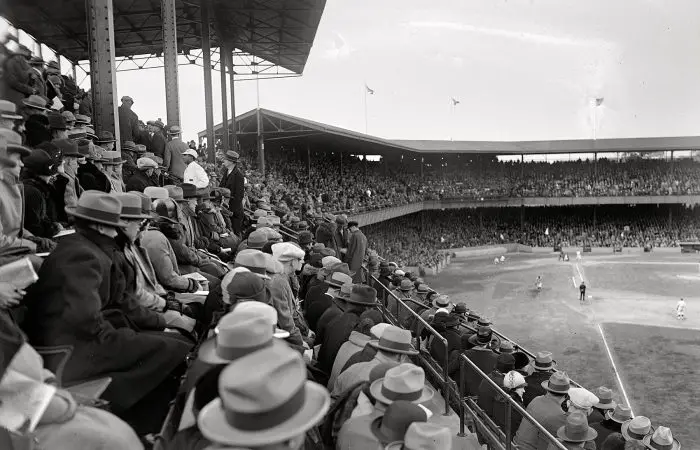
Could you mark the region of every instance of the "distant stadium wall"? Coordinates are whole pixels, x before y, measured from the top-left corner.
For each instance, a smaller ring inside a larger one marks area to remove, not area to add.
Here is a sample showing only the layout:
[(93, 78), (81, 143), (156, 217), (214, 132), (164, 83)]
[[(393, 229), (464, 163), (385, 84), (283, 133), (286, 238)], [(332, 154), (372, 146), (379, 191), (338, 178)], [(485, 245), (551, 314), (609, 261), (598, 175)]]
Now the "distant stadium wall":
[(452, 199), (432, 200), (397, 206), (356, 214), (349, 214), (349, 220), (356, 220), (360, 226), (370, 225), (425, 210), (435, 210), (492, 207), (529, 207), (548, 206), (552, 207), (561, 206), (586, 206), (616, 204), (682, 204), (691, 205), (700, 204), (700, 195), (682, 195), (678, 196), (615, 196), (593, 197), (550, 197), (507, 198), (461, 199)]
[(468, 257), (491, 256), (498, 256), (510, 253), (533, 253), (533, 248), (529, 246), (515, 243), (511, 244), (497, 245), (455, 248), (447, 250), (457, 257)]

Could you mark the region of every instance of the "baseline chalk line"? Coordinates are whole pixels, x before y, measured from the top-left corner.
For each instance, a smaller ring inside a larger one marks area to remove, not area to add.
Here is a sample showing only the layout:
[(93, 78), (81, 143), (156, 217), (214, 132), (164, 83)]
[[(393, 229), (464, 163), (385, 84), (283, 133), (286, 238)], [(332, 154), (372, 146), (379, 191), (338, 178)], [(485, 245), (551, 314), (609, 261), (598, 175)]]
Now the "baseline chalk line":
[(613, 368), (616, 377), (622, 393), (624, 398), (627, 405), (630, 409), (632, 417), (635, 416), (630, 402), (623, 384), (614, 360), (610, 349), (603, 331), (601, 324), (598, 324), (598, 328), (601, 336), (608, 356)]

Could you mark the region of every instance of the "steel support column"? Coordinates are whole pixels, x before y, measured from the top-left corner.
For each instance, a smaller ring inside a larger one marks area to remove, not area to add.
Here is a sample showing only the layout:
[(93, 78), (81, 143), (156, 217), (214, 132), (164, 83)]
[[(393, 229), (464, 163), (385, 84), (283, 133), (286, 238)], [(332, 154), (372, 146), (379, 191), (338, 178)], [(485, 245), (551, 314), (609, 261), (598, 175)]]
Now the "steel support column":
[[(115, 53), (113, 5), (112, 0), (85, 0), (88, 24), (90, 69), (93, 110), (93, 121), (97, 132), (104, 131), (113, 131), (116, 141), (115, 148), (120, 151), (120, 139), (116, 84), (116, 71), (114, 63)], [(60, 66), (60, 56), (58, 60)]]
[(257, 127), (257, 139), (258, 161), (258, 168), (261, 173), (264, 178), (265, 176), (265, 163), (264, 144), (264, 140), (262, 120), (261, 112), (259, 106), (256, 111)]
[(161, 13), (163, 24), (163, 50), (165, 83), (166, 105), (167, 125), (180, 125), (179, 94), (177, 34), (176, 11), (175, 0), (161, 0)]
[(222, 146), (225, 152), (230, 148), (229, 144), (228, 119), (228, 105), (227, 82), (228, 82), (226, 73), (227, 61), (229, 57), (229, 53), (227, 47), (222, 43), (219, 48), (220, 58), (220, 73), (221, 77), (220, 79), (221, 89), (222, 111)]
[(233, 52), (236, 48), (232, 46), (232, 47), (228, 49), (228, 56), (226, 61), (227, 69), (229, 73), (230, 86), (231, 106), (231, 134), (230, 143), (231, 147), (234, 151), (238, 151), (237, 138), (236, 118), (235, 97), (234, 75), (233, 62)]
[(210, 31), (209, 12), (210, 4), (209, 0), (202, 0), (200, 11), (201, 15), (203, 62), (205, 101), (205, 109), (207, 136), (208, 162), (214, 163), (216, 150), (215, 145), (213, 110), (211, 65)]

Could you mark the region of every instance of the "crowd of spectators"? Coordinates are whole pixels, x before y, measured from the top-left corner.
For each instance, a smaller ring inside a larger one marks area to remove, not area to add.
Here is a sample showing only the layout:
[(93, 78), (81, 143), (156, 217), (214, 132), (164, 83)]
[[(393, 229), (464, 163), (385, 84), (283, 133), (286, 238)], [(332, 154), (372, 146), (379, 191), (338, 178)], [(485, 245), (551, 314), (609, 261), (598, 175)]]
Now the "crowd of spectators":
[[(3, 53), (3, 81), (0, 93), (0, 404), (0, 444), (4, 447), (138, 449), (152, 445), (174, 398), (183, 414), (161, 444), (170, 449), (217, 448), (339, 450), (396, 448), (437, 450), (481, 448), (476, 435), (468, 431), (459, 436), (441, 420), (445, 407), (415, 360), (421, 349), (439, 361), (448, 358), (450, 376), (459, 381), (458, 355), (466, 355), (516, 401), (520, 401), (545, 428), (571, 448), (612, 448), (607, 441), (642, 441), (657, 448), (680, 449), (667, 427), (636, 424), (621, 404), (604, 417), (593, 410), (611, 410), (603, 393), (571, 389), (564, 373), (554, 371), (550, 354), (515, 356), (511, 342), (493, 346), (491, 325), (462, 304), (456, 305), (394, 262), (380, 261), (357, 222), (337, 210), (355, 211), (417, 201), (426, 194), (416, 176), (389, 171), (366, 162), (329, 160), (302, 176), (301, 166), (285, 159), (274, 163), (264, 179), (233, 150), (221, 148), (215, 165), (205, 163), (200, 149), (181, 140), (180, 126), (139, 120), (129, 96), (121, 97), (119, 143), (113, 130), (93, 130), (89, 113), (68, 97), (61, 74), (43, 75), (50, 67), (21, 45), (15, 53)], [(492, 240), (533, 240), (544, 226), (547, 246), (556, 235), (576, 239), (589, 231), (598, 241), (615, 240), (619, 220), (597, 229), (544, 214), (525, 231), (509, 228), (496, 212), (462, 211), (426, 220), (431, 239), (407, 217), (404, 226), (377, 233), (376, 248), (411, 262), (409, 251), (435, 264), (431, 249), (488, 243)], [(478, 395), (481, 408), (501, 427), (505, 422), (504, 397), (470, 371), (462, 394)], [(670, 245), (685, 235), (651, 216), (639, 232), (630, 224), (630, 244), (652, 239)], [(523, 448), (547, 450), (546, 438), (528, 422), (512, 427), (514, 440)], [(412, 299), (416, 314), (396, 311), (397, 326), (386, 323), (381, 304), (390, 311), (399, 306), (395, 298)], [(417, 314), (448, 339), (448, 349), (435, 344)], [(38, 73), (51, 88), (41, 91), (31, 73)], [(694, 221), (680, 213), (680, 224)]]

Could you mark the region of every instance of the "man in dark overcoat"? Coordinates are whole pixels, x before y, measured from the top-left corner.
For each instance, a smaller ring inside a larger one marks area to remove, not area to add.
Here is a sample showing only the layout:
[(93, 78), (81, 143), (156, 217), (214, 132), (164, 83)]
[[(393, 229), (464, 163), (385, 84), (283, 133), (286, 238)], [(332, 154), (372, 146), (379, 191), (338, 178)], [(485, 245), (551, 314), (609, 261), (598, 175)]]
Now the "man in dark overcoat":
[(165, 382), (169, 382), (172, 372), (182, 364), (191, 346), (185, 341), (170, 337), (170, 333), (140, 333), (128, 327), (116, 328), (104, 317), (103, 307), (123, 297), (127, 288), (123, 273), (115, 269), (114, 253), (118, 251), (115, 244), (118, 229), (126, 224), (120, 220), (121, 203), (115, 196), (94, 191), (87, 191), (81, 197), (76, 207), (67, 207), (67, 212), (75, 219), (76, 233), (62, 238), (56, 248), (45, 260), (39, 272), (39, 280), (28, 289), (24, 301), (28, 309), (25, 330), (33, 346), (71, 345), (73, 350), (63, 372), (63, 383), (70, 383), (107, 376), (113, 381), (102, 396), (111, 403), (112, 411), (119, 415), (127, 411)]
[(220, 187), (229, 189), (231, 193), (231, 197), (229, 203), (229, 209), (232, 214), (231, 220), (233, 232), (240, 237), (243, 229), (243, 207), (242, 203), (245, 189), (244, 187), (245, 181), (242, 173), (237, 166), (238, 164), (239, 154), (234, 151), (227, 151), (224, 155), (223, 165), (227, 169), (221, 181)]
[(351, 272), (354, 272), (353, 279), (353, 283), (362, 283), (364, 278), (362, 266), (367, 249), (367, 239), (363, 232), (359, 228), (357, 221), (349, 221), (348, 228), (350, 233), (349, 235), (347, 251), (344, 261), (348, 264)]

